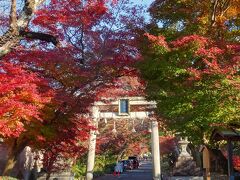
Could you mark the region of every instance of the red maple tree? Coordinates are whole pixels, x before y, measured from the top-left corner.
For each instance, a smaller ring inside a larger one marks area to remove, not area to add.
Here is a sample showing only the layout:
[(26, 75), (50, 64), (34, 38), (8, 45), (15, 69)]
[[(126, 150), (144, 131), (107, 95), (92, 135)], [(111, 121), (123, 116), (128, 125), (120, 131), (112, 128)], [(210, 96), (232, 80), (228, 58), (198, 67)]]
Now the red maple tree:
[[(89, 108), (96, 98), (97, 94), (96, 89), (107, 83), (111, 84), (116, 76), (121, 76), (122, 68), (132, 64), (139, 56), (138, 52), (135, 46), (135, 37), (138, 34), (133, 30), (140, 21), (142, 24), (142, 18), (137, 15), (140, 9), (133, 8), (127, 8), (128, 1), (119, 1), (85, 0), (80, 1), (72, 0), (65, 1), (51, 0), (51, 1), (43, 3), (28, 16), (28, 23), (21, 27), (18, 33), (16, 27), (14, 33), (10, 30), (3, 34), (1, 41), (2, 49), (5, 49), (1, 60), (10, 67), (18, 69), (19, 75), (16, 75), (18, 79), (18, 84), (13, 84), (17, 90), (21, 83), (20, 79), (29, 85), (28, 89), (24, 86), (22, 91), (29, 94), (16, 98), (15, 103), (21, 106), (18, 111), (21, 111), (25, 124), (18, 123), (18, 120), (12, 123), (19, 127), (17, 134), (6, 126), (9, 137), (5, 141), (11, 140), (14, 151), (9, 151), (15, 160), (18, 152), (20, 152), (25, 145), (29, 145), (36, 149), (42, 149), (45, 156), (44, 159), (46, 170), (50, 172), (57, 168), (54, 163), (59, 157), (71, 158), (75, 158), (80, 155), (86, 150), (84, 142), (88, 137), (88, 133), (92, 127), (89, 123), (90, 119), (81, 115), (89, 113)], [(36, 105), (30, 107), (25, 104), (19, 104), (21, 100), (26, 99), (28, 95)], [(6, 165), (5, 175), (9, 173), (13, 165), (13, 160)], [(8, 34), (15, 37), (22, 37), (12, 43), (11, 38), (6, 38)], [(136, 14), (130, 18), (126, 13), (119, 13), (123, 10)], [(11, 18), (10, 25), (16, 25), (16, 19)], [(51, 91), (51, 99), (44, 94)], [(15, 104), (13, 102), (9, 108), (13, 108)], [(41, 82), (45, 82), (43, 89)], [(29, 80), (24, 76), (29, 75)], [(5, 53), (12, 50), (14, 50), (10, 53)], [(26, 13), (24, 7), (23, 14)], [(12, 101), (11, 97), (7, 97)], [(23, 66), (25, 70), (21, 69)], [(9, 112), (4, 111), (5, 114)]]

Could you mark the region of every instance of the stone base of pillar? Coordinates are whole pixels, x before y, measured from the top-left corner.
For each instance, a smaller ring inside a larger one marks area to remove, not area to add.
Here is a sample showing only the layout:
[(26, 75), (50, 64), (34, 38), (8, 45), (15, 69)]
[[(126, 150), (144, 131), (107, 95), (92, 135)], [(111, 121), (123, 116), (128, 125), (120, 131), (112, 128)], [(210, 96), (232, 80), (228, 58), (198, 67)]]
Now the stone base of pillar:
[(161, 180), (161, 177), (153, 177), (153, 180)]
[(92, 180), (93, 178), (93, 172), (90, 172), (86, 174), (86, 180)]

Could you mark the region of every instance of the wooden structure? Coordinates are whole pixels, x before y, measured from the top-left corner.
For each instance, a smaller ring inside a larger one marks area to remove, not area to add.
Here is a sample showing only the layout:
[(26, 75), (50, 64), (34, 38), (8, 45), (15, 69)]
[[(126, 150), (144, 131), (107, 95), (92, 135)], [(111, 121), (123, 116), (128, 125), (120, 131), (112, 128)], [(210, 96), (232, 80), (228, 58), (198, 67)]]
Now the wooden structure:
[(240, 141), (240, 131), (234, 130), (221, 130), (215, 129), (212, 134), (211, 137), (212, 140), (219, 141), (223, 140), (227, 141), (227, 154), (228, 168), (228, 172), (229, 180), (234, 180), (234, 175), (233, 158), (233, 148), (232, 141)]
[(221, 150), (213, 149), (210, 148), (204, 145), (200, 148), (200, 152), (202, 153), (203, 164), (203, 169), (205, 170), (204, 174), (207, 180), (210, 180), (211, 178), (211, 174), (216, 173), (214, 174), (218, 173), (223, 174), (227, 174), (227, 170), (226, 172), (227, 166), (227, 160), (222, 153)]
[(210, 166), (211, 168), (210, 163), (210, 155), (211, 157), (209, 149), (205, 146), (201, 147), (200, 153), (201, 152), (202, 152), (203, 164), (203, 169), (205, 169), (205, 175), (207, 178), (207, 180), (210, 180)]

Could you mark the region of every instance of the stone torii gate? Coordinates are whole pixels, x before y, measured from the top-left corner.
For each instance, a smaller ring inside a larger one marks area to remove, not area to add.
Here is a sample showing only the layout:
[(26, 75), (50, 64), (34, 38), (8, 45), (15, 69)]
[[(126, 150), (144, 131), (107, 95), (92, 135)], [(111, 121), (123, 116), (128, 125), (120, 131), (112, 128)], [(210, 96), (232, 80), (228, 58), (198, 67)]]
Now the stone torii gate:
[[(95, 127), (100, 119), (111, 120), (117, 121), (119, 119), (133, 120), (136, 119), (142, 120), (147, 119), (151, 124), (151, 145), (152, 153), (153, 175), (153, 180), (161, 180), (160, 158), (159, 137), (158, 124), (157, 120), (151, 117), (153, 111), (156, 107), (156, 103), (152, 101), (146, 101), (144, 97), (124, 97), (114, 100), (109, 103), (105, 103), (102, 101), (95, 102), (92, 108), (92, 119), (93, 119), (92, 123)], [(89, 143), (89, 147), (87, 163), (87, 169), (86, 180), (93, 180), (93, 174), (95, 158), (95, 153), (97, 133), (95, 132), (99, 130), (92, 130), (90, 133)]]

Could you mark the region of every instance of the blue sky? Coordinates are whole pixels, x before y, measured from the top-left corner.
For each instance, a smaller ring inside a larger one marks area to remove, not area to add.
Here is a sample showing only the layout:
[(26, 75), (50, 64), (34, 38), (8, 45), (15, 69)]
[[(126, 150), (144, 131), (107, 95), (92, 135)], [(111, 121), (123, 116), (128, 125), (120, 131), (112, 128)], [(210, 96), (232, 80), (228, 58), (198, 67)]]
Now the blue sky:
[[(154, 0), (131, 0), (132, 2), (136, 4), (140, 4), (146, 6), (147, 9), (153, 1), (156, 1)], [(148, 13), (147, 12), (145, 16), (147, 21), (151, 18), (150, 17)]]
[(137, 4), (142, 4), (148, 6), (155, 0), (130, 0), (133, 2)]

